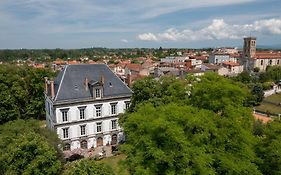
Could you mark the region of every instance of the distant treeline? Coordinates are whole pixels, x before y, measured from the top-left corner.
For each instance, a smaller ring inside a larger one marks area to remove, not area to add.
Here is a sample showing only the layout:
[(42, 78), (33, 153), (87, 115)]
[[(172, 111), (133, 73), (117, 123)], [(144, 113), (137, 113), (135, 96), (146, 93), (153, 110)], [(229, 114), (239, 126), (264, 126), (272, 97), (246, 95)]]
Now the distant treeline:
[(105, 56), (122, 58), (127, 59), (129, 58), (144, 57), (148, 55), (153, 56), (158, 58), (167, 56), (175, 53), (181, 51), (201, 51), (203, 50), (208, 51), (212, 51), (212, 48), (196, 49), (191, 49), (185, 48), (187, 49), (173, 48), (165, 48), (159, 47), (161, 48), (123, 48), (119, 49), (99, 48), (94, 48), (72, 49), (4, 49), (0, 50), (0, 61), (9, 62), (14, 61), (19, 59), (24, 60), (31, 59), (40, 62), (45, 62), (49, 60), (51, 61), (59, 58), (64, 60), (69, 58), (72, 59), (77, 59), (83, 57), (87, 57), (93, 60), (99, 60)]

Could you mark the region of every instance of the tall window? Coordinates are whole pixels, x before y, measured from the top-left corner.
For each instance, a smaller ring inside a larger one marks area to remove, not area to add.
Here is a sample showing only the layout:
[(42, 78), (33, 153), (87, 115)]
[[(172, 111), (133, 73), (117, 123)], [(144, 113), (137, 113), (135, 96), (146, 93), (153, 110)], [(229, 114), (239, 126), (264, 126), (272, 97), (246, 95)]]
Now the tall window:
[(62, 121), (64, 122), (68, 121), (68, 110), (61, 110), (62, 116)]
[(272, 65), (272, 60), (269, 60), (269, 64)]
[(80, 109), (79, 107), (79, 111), (80, 119), (85, 119), (85, 107), (81, 107)]
[(261, 60), (261, 65), (263, 65), (263, 60)]
[(117, 104), (115, 103), (116, 104), (111, 104), (111, 115), (113, 115), (117, 114)]
[(102, 132), (102, 122), (98, 122), (97, 124), (96, 122), (96, 128), (97, 126), (96, 130), (97, 128), (97, 132)]
[(95, 98), (101, 98), (101, 89), (95, 89)]
[(130, 106), (130, 102), (128, 101), (126, 102), (125, 103), (125, 109), (127, 110)]
[(81, 135), (85, 135), (86, 133), (86, 125), (81, 125), (80, 128), (80, 133)]
[(102, 106), (101, 105), (97, 105), (96, 107), (95, 105), (96, 111), (96, 117), (101, 117), (102, 115)]
[(63, 130), (63, 138), (68, 138), (69, 136), (69, 128), (65, 128), (61, 129)]
[(117, 129), (117, 120), (111, 120), (111, 128), (112, 130)]

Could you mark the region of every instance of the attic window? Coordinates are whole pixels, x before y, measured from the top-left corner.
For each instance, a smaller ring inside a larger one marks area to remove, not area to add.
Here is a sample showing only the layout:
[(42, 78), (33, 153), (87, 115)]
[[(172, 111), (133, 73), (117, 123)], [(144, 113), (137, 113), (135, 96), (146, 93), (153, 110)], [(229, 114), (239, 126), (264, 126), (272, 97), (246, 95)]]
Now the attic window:
[(109, 86), (112, 87), (112, 83), (110, 82), (109, 81)]
[(78, 85), (75, 85), (74, 88), (76, 90), (78, 90)]
[(97, 88), (95, 90), (95, 97), (97, 98), (101, 98), (101, 89)]

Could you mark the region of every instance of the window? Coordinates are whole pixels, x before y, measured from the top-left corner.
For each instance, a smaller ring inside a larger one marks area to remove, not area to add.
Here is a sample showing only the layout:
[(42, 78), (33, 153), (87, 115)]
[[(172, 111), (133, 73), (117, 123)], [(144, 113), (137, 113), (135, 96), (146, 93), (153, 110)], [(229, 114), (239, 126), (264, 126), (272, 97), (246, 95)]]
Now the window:
[(261, 60), (261, 65), (263, 65), (263, 60)]
[(269, 60), (269, 64), (272, 65), (272, 60)]
[(128, 101), (129, 102), (125, 102), (125, 108), (126, 110), (129, 109), (130, 105), (130, 102)]
[(101, 105), (97, 105), (96, 107), (95, 105), (96, 111), (96, 117), (101, 117), (102, 115), (102, 106)]
[(85, 107), (80, 107), (79, 110), (80, 119), (85, 119)]
[(68, 138), (69, 136), (69, 128), (63, 128), (63, 138)]
[(102, 132), (102, 122), (98, 122), (97, 124), (96, 122), (97, 132)]
[(95, 89), (95, 98), (101, 98), (101, 89)]
[(69, 143), (65, 143), (64, 146), (63, 150), (66, 151), (70, 150), (70, 148), (71, 148)]
[(64, 122), (68, 121), (68, 110), (61, 110), (62, 114), (62, 121)]
[(87, 141), (86, 140), (82, 140), (80, 143), (80, 147), (83, 149), (87, 149), (88, 147)]
[(81, 125), (80, 128), (80, 133), (81, 135), (85, 135), (86, 133), (86, 125)]
[(111, 115), (113, 115), (117, 114), (117, 104), (115, 103), (113, 104), (111, 104)]
[(111, 128), (112, 130), (117, 129), (117, 120), (111, 120)]
[(281, 63), (280, 62), (280, 60), (277, 60), (277, 64)]

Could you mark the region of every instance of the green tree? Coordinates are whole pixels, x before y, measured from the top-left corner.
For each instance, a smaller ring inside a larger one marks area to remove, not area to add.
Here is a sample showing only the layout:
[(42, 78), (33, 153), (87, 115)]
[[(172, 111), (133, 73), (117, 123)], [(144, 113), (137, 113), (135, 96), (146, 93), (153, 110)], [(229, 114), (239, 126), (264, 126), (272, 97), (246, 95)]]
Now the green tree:
[(209, 110), (203, 109), (200, 110), (190, 106), (180, 106), (176, 104), (171, 104), (155, 107), (151, 104), (142, 104), (136, 112), (129, 114), (121, 119), (121, 123), (127, 135), (127, 142), (121, 147), (127, 156), (126, 163), (131, 174), (261, 174), (257, 166), (253, 163), (256, 159), (253, 146), (255, 142), (252, 133), (251, 127), (247, 127), (235, 116), (242, 114), (246, 119), (243, 121), (250, 121), (252, 118), (250, 111), (237, 110), (233, 107), (227, 109), (228, 114), (223, 117)]
[(80, 160), (70, 163), (67, 168), (63, 173), (63, 174), (68, 175), (114, 175), (112, 168), (108, 166), (103, 163), (97, 163), (96, 161), (89, 159), (84, 159)]
[(57, 174), (60, 172), (62, 163), (60, 159), (61, 153), (57, 151), (59, 150), (58, 147), (59, 142), (56, 133), (53, 132), (46, 129), (41, 128), (38, 121), (30, 120), (26, 121), (20, 120), (15, 120), (0, 126), (0, 152), (1, 156), (0, 159), (0, 174)]
[(136, 110), (137, 106), (138, 105), (145, 102), (150, 102), (157, 106), (164, 104), (170, 103), (171, 102), (175, 102), (180, 104), (184, 104), (187, 103), (188, 99), (188, 85), (186, 80), (176, 79), (175, 77), (171, 76), (165, 76), (157, 80), (151, 77), (147, 77), (141, 80), (136, 81), (133, 85), (132, 90), (133, 90), (132, 103), (130, 108), (130, 112)]
[(38, 118), (44, 114), (44, 94), (43, 96), (44, 88), (44, 77), (51, 77), (55, 74), (49, 70), (41, 69), (36, 69), (24, 66), (20, 67), (19, 66), (4, 64), (6, 65), (0, 65), (0, 89), (1, 87), (0, 96), (1, 100), (0, 103), (0, 125), (11, 120), (19, 119)]
[(261, 170), (263, 174), (274, 175), (281, 174), (281, 122), (279, 121), (273, 121), (266, 125), (263, 134), (260, 138), (260, 142), (258, 142), (257, 147), (257, 155), (259, 156), (260, 160), (258, 164), (260, 169)]
[(207, 109), (216, 112), (223, 112), (226, 108), (226, 106), (243, 107), (247, 99), (250, 95), (249, 90), (243, 85), (213, 73), (209, 73), (201, 77), (201, 81), (197, 83), (193, 84), (193, 88), (191, 92), (191, 96), (190, 103), (195, 106), (201, 108)]

